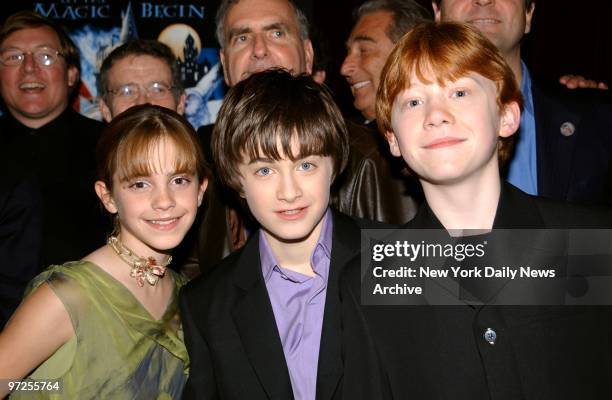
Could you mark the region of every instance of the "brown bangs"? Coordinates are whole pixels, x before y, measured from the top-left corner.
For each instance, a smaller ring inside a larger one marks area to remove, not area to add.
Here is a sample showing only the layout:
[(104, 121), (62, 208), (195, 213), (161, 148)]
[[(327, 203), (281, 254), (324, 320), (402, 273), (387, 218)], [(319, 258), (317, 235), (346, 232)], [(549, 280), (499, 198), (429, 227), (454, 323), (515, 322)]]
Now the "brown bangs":
[(203, 154), (195, 132), (190, 124), (181, 116), (166, 108), (147, 104), (133, 107), (116, 117), (104, 130), (97, 147), (98, 163), (97, 175), (99, 180), (104, 181), (108, 188), (112, 188), (113, 176), (117, 173), (119, 181), (126, 181), (138, 177), (146, 176), (160, 172), (160, 166), (166, 154), (161, 154), (163, 142), (171, 143), (175, 146), (174, 163), (174, 172), (194, 174), (200, 182), (209, 176), (208, 168), (205, 163)]
[(171, 143), (175, 146), (176, 152), (174, 159), (173, 171), (176, 173), (184, 173), (198, 175), (196, 156), (193, 151), (192, 144), (186, 140), (182, 135), (178, 135), (173, 131), (153, 131), (148, 130), (144, 127), (140, 127), (129, 134), (118, 146), (115, 160), (116, 172), (120, 181), (126, 181), (138, 177), (147, 176), (161, 172), (160, 168), (164, 155), (160, 153), (162, 148), (160, 145), (165, 141)]
[[(241, 191), (239, 165), (262, 157), (278, 160), (286, 158), (294, 160), (312, 155), (329, 156), (333, 159), (335, 177), (343, 170), (348, 158), (348, 132), (342, 116), (328, 91), (306, 76), (293, 77), (290, 73), (280, 70), (272, 70), (253, 75), (230, 89), (219, 112), (212, 136), (212, 149), (219, 177), (226, 184), (235, 190)], [(298, 154), (294, 154), (291, 144), (296, 138), (299, 145)]]
[[(299, 121), (292, 126), (284, 126), (278, 121), (271, 121), (271, 117), (269, 121), (264, 122), (262, 126), (270, 127), (270, 129), (255, 129), (249, 134), (243, 136), (242, 143), (237, 143), (235, 148), (242, 149), (242, 156), (247, 158), (249, 162), (262, 157), (269, 158), (278, 161), (287, 158), (292, 161), (313, 155), (326, 156), (332, 155), (333, 151), (333, 144), (326, 133), (322, 130)], [(292, 144), (295, 140), (299, 145), (299, 149), (297, 154), (293, 154)]]

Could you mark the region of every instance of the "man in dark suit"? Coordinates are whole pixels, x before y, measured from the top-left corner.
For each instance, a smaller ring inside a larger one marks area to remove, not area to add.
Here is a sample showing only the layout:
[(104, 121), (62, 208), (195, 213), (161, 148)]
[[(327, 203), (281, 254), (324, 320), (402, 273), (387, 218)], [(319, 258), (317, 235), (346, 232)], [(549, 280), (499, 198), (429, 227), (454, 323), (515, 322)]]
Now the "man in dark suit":
[[(507, 281), (498, 287), (493, 280), (455, 278), (456, 292), (444, 290), (439, 298), (430, 296), (439, 285), (423, 286), (423, 296), (413, 296), (409, 306), (363, 305), (372, 299), (364, 290), (361, 265), (357, 260), (346, 268), (340, 282), (343, 316), (344, 376), (343, 395), (352, 399), (386, 398), (461, 399), (607, 399), (612, 395), (612, 369), (609, 362), (611, 356), (612, 314), (609, 306), (562, 306), (563, 302), (539, 301), (547, 292), (522, 290), (520, 295), (501, 304)], [(404, 234), (427, 242), (427, 229), (437, 229), (450, 239), (470, 244), (490, 242), (498, 229), (590, 228), (612, 226), (610, 211), (596, 211), (532, 197), (501, 181), (498, 165), (508, 159), (511, 136), (519, 126), (522, 97), (511, 70), (493, 44), (469, 25), (429, 23), (415, 28), (397, 44), (381, 79), (381, 95), (377, 100), (377, 118), (381, 130), (386, 132), (392, 153), (404, 159), (423, 185), (426, 200)], [(489, 266), (530, 265), (531, 253), (539, 255), (554, 238), (554, 233), (529, 231), (538, 241), (522, 237), (500, 245), (488, 255)], [(500, 251), (509, 253), (510, 264), (496, 262)], [(471, 259), (458, 265), (466, 271), (477, 263)], [(548, 288), (546, 283), (527, 281), (528, 287)], [(526, 293), (533, 295), (532, 303), (525, 299)], [(422, 257), (418, 264), (428, 263), (428, 257)], [(526, 303), (530, 306), (502, 305)]]
[(337, 284), (338, 275), (347, 261), (358, 253), (360, 244), (360, 227), (376, 223), (355, 220), (329, 208), (331, 184), (346, 165), (349, 151), (349, 137), (341, 114), (327, 90), (305, 75), (294, 77), (282, 69), (254, 74), (231, 88), (225, 99), (215, 126), (212, 146), (220, 180), (240, 195), (261, 227), (252, 233), (245, 246), (225, 259), (212, 271), (191, 281), (181, 292), (181, 306), (186, 342), (191, 362), (190, 375), (185, 392), (185, 398), (272, 399), (329, 399), (339, 394), (342, 369)]
[(525, 101), (515, 151), (506, 171), (508, 181), (526, 193), (573, 202), (595, 203), (610, 202), (612, 186), (612, 102), (600, 92), (562, 90), (557, 87), (552, 90), (532, 79), (528, 69), (521, 59), (521, 43), (523, 36), (530, 31), (535, 8), (535, 0), (513, 1), (472, 1), (432, 0), (436, 21), (455, 21), (471, 23), (496, 45), (513, 71), (520, 86)]
[[(22, 227), (2, 241), (0, 248), (0, 265), (2, 282), (12, 282), (14, 298), (6, 302), (8, 316), (20, 298), (26, 283), (45, 266), (79, 259), (103, 244), (106, 226), (94, 192), (95, 146), (102, 124), (79, 115), (69, 107), (69, 96), (78, 84), (80, 63), (78, 50), (65, 31), (54, 22), (31, 12), (22, 12), (10, 16), (4, 23), (0, 32), (0, 91), (6, 111), (0, 120), (0, 190), (6, 191), (0, 197), (7, 200), (0, 216), (1, 231)], [(19, 235), (24, 242), (15, 243)], [(12, 202), (16, 207), (6, 206)], [(15, 219), (19, 214), (21, 223)]]

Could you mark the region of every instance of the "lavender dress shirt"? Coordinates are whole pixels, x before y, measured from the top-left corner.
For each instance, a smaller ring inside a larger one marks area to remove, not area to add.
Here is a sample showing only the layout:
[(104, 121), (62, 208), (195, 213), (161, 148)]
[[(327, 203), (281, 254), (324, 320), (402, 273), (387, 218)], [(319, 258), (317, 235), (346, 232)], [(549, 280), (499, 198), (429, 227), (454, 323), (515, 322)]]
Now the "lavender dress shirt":
[(321, 233), (310, 259), (315, 276), (311, 277), (289, 270), (279, 266), (261, 229), (259, 247), (262, 271), (281, 341), (295, 400), (315, 400), (318, 362), (331, 253), (333, 222), (329, 208), (323, 218)]

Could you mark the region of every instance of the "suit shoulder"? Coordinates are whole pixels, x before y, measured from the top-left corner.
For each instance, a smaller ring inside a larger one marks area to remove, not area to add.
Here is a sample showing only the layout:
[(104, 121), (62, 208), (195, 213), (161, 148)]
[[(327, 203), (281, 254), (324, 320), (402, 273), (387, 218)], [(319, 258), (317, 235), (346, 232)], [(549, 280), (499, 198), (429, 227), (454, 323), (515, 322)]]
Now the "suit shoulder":
[(608, 90), (592, 89), (569, 89), (564, 86), (557, 83), (534, 81), (532, 84), (532, 93), (534, 97), (534, 102), (538, 103), (541, 101), (560, 104), (569, 109), (587, 112), (595, 111), (600, 108), (609, 109), (612, 107), (612, 95)]
[(359, 159), (366, 157), (379, 157), (379, 150), (380, 142), (377, 137), (378, 132), (366, 126), (357, 124), (351, 121), (347, 121), (346, 123), (350, 141), (350, 152)]
[(236, 267), (241, 254), (242, 254), (243, 248), (241, 248), (226, 257), (208, 271), (196, 277), (187, 283), (183, 288), (183, 292), (187, 297), (204, 295), (202, 294), (214, 292), (225, 289), (223, 289), (231, 279), (232, 274)]
[(612, 228), (612, 209), (608, 207), (565, 203), (550, 199), (536, 197), (532, 198), (542, 217), (547, 228), (556, 228), (561, 229), (565, 228), (574, 229), (587, 229), (591, 228), (596, 229), (608, 229)]
[(348, 229), (353, 228), (358, 230), (363, 229), (394, 229), (398, 226), (387, 223), (376, 221), (369, 219), (352, 216), (344, 213), (336, 209), (332, 208), (333, 212), (334, 223), (343, 226), (347, 227)]
[(369, 219), (353, 217), (353, 219), (360, 229), (395, 229), (399, 227), (398, 225), (391, 224), (383, 222), (375, 221)]
[(72, 139), (82, 141), (88, 146), (95, 146), (105, 126), (103, 122), (89, 118), (74, 111), (70, 113), (69, 123), (71, 127), (67, 128), (72, 131)]
[[(98, 132), (102, 130), (105, 125), (103, 122), (84, 116), (80, 113), (74, 112), (72, 115), (72, 121), (76, 124), (79, 129), (83, 128), (87, 129), (91, 129)], [(91, 133), (89, 131), (82, 133)]]

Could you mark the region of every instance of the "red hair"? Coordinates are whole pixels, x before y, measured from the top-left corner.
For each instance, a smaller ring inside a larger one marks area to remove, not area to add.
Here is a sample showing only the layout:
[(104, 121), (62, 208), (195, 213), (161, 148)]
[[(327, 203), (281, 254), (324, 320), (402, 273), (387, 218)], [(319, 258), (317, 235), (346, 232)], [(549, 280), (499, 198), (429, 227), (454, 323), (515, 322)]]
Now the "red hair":
[[(518, 103), (522, 110), (522, 96), (514, 75), (495, 45), (470, 25), (458, 23), (439, 23), (429, 22), (418, 25), (401, 39), (389, 56), (381, 74), (381, 80), (376, 99), (376, 113), (378, 125), (381, 133), (392, 132), (391, 117), (393, 104), (398, 94), (411, 86), (410, 78), (413, 73), (424, 83), (432, 83), (427, 77), (433, 77), (438, 84), (442, 85), (446, 82), (452, 82), (471, 73), (477, 73), (494, 82), (497, 88), (497, 103), (500, 109), (512, 102)], [(499, 147), (499, 159), (503, 164), (511, 155), (514, 135), (507, 138), (500, 138)]]

